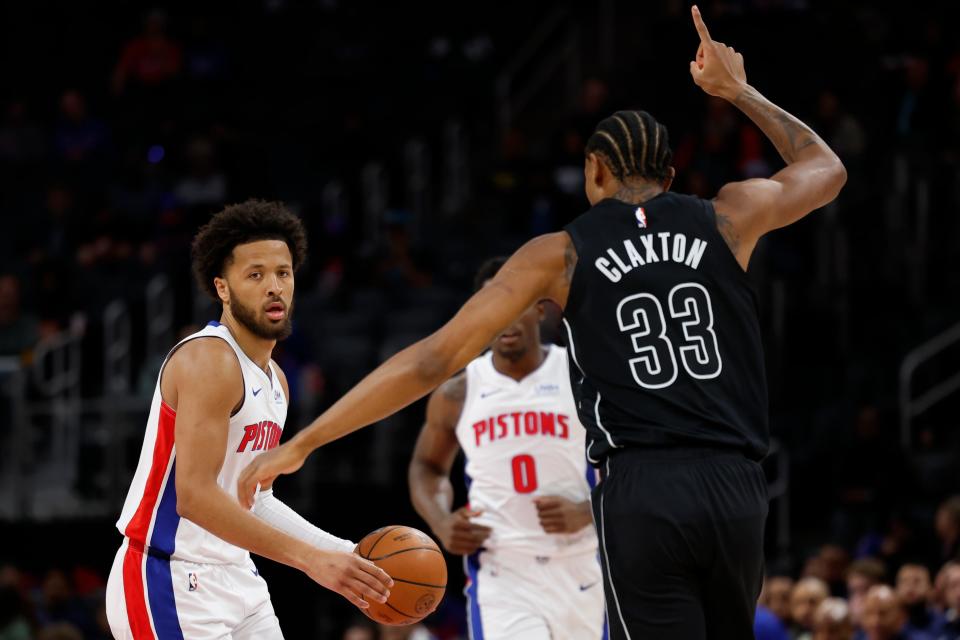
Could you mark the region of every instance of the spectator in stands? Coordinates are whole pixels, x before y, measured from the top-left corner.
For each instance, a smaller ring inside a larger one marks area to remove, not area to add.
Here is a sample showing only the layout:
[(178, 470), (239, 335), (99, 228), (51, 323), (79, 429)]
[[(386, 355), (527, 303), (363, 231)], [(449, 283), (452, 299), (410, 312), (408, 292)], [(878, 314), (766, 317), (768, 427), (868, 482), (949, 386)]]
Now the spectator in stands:
[(854, 636), (853, 624), (851, 620), (848, 602), (840, 598), (826, 598), (818, 607), (814, 615), (814, 632), (811, 640), (851, 640)]
[(180, 45), (166, 35), (167, 16), (162, 10), (154, 9), (147, 15), (144, 30), (141, 34), (124, 45), (119, 61), (114, 71), (113, 86), (115, 93), (120, 94), (124, 93), (131, 79), (144, 87), (152, 87), (163, 84), (176, 76), (180, 71), (182, 57)]
[(224, 202), (227, 195), (227, 181), (216, 160), (216, 152), (213, 144), (209, 139), (200, 137), (189, 142), (186, 151), (186, 157), (188, 169), (188, 174), (176, 184), (174, 193), (178, 202), (188, 207), (200, 205), (219, 206)]
[(759, 600), (760, 604), (764, 606), (780, 620), (783, 625), (790, 626), (790, 597), (795, 583), (791, 577), (783, 575), (773, 575), (765, 579)]
[(861, 626), (861, 618), (866, 595), (870, 588), (882, 582), (886, 572), (884, 565), (878, 560), (871, 558), (864, 558), (852, 562), (847, 572), (847, 594), (850, 607), (851, 619), (856, 629)]
[[(937, 636), (938, 640), (957, 640), (960, 636), (960, 563), (948, 563), (941, 571), (943, 578), (943, 602), (945, 609), (945, 622)], [(937, 581), (940, 582), (940, 574)]]
[(40, 321), (33, 315), (22, 310), (21, 303), (21, 279), (14, 274), (0, 274), (0, 356), (20, 355), (34, 346), (40, 338)]
[(82, 93), (73, 88), (64, 92), (60, 100), (60, 120), (54, 133), (54, 145), (57, 156), (61, 161), (69, 165), (75, 165), (93, 160), (104, 151), (108, 138), (108, 129), (103, 121), (93, 117), (88, 113), (86, 100)]
[(790, 637), (786, 627), (781, 620), (762, 604), (758, 604), (755, 615), (754, 628), (754, 636), (755, 640), (789, 640)]
[(907, 622), (907, 611), (893, 589), (887, 585), (880, 584), (870, 588), (865, 599), (861, 622), (862, 632), (857, 636), (858, 640), (930, 640), (932, 636), (909, 629)]
[(942, 615), (948, 611), (949, 607), (946, 601), (946, 590), (948, 578), (953, 567), (960, 563), (954, 562), (948, 562), (941, 567), (936, 576), (929, 597), (929, 601), (933, 610)]
[(815, 577), (806, 577), (797, 582), (791, 593), (790, 603), (792, 624), (791, 629), (791, 640), (809, 640), (812, 636), (812, 632), (814, 625), (814, 615), (818, 607), (829, 595), (828, 587), (824, 581)]
[(822, 568), (822, 578), (828, 585), (831, 595), (840, 597), (846, 594), (846, 574), (850, 564), (850, 554), (842, 546), (835, 544), (826, 544), (821, 547), (819, 552)]
[(928, 633), (935, 637), (943, 624), (943, 618), (930, 608), (929, 599), (932, 588), (929, 570), (924, 565), (908, 563), (901, 566), (896, 577), (896, 594), (906, 609), (908, 616), (908, 626), (910, 630)]
[(942, 503), (938, 509), (935, 518), (935, 530), (941, 544), (941, 561), (949, 561), (960, 560), (960, 496), (953, 496)]

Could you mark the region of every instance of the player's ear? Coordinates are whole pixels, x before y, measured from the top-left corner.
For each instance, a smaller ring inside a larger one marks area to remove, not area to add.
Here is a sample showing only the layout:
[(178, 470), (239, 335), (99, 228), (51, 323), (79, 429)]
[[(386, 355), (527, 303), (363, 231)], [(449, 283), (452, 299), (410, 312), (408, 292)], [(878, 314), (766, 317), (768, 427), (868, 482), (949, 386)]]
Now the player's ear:
[(586, 181), (599, 187), (602, 186), (604, 179), (603, 173), (606, 168), (598, 155), (594, 152), (586, 153), (585, 164), (585, 177)]
[(664, 191), (669, 191), (673, 181), (674, 181), (676, 174), (675, 168), (671, 166), (672, 167), (668, 167), (668, 175), (662, 184)]
[(543, 301), (541, 301), (536, 303), (536, 308), (538, 316), (538, 321), (542, 321), (545, 317), (545, 306)]
[(229, 289), (225, 278), (215, 277), (214, 282), (218, 296), (223, 304), (229, 304)]

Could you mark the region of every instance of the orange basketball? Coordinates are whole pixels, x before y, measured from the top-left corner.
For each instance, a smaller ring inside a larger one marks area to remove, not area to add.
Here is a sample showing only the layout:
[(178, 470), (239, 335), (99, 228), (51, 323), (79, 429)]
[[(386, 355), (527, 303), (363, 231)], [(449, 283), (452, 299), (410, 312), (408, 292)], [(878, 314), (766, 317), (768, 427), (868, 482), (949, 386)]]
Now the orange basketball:
[(371, 619), (387, 625), (408, 625), (419, 621), (434, 611), (444, 595), (447, 581), (447, 568), (442, 552), (429, 536), (414, 528), (403, 526), (388, 526), (376, 530), (364, 537), (356, 547), (355, 552), (374, 563), (388, 573), (394, 581), (387, 603), (369, 602), (369, 608), (361, 610)]

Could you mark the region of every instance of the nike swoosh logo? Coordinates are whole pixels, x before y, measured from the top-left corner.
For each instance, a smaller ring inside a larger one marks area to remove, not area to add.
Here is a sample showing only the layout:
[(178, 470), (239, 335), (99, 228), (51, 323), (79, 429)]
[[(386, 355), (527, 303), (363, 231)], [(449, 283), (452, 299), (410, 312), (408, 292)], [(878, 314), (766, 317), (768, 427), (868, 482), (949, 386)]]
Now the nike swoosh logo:
[(481, 399), (483, 399), (493, 395), (501, 392), (503, 390), (501, 389), (497, 389), (486, 393), (481, 393)]
[(262, 387), (255, 390), (253, 390), (253, 396), (255, 396), (256, 397), (262, 389)]
[(581, 592), (586, 591), (595, 586), (600, 582), (593, 582), (595, 583), (590, 583), (586, 585), (580, 585), (579, 588)]

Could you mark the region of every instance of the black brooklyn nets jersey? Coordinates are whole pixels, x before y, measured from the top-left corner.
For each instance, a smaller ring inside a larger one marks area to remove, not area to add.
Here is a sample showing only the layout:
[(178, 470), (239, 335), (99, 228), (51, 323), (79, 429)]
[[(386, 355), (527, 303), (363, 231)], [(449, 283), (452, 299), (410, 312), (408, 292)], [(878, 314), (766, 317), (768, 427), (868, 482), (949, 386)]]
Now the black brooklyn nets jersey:
[(712, 203), (698, 198), (665, 192), (639, 206), (612, 199), (604, 200), (565, 227), (579, 255), (564, 315), (570, 353), (571, 375), (581, 421), (587, 429), (587, 457), (597, 465), (612, 449), (635, 446), (706, 446), (741, 450), (753, 460), (766, 456), (769, 438), (766, 382), (755, 294), (746, 276), (717, 229)]

